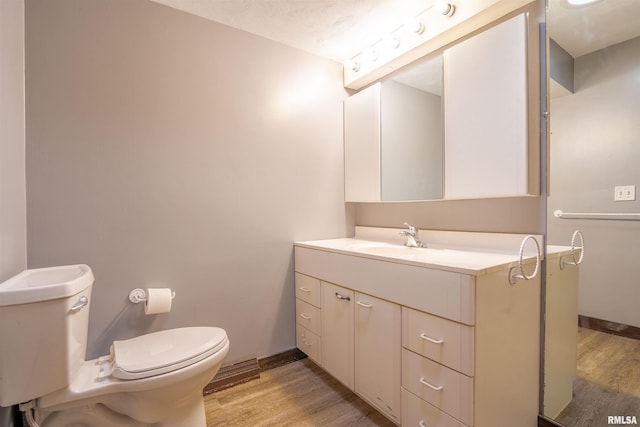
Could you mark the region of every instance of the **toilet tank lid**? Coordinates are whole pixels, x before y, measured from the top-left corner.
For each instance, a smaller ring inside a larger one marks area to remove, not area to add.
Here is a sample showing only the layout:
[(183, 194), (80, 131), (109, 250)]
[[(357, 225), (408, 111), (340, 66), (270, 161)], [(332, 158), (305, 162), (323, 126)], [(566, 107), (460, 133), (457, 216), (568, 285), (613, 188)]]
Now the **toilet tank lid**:
[(6, 306), (39, 302), (73, 296), (85, 290), (93, 284), (94, 278), (91, 268), (83, 264), (31, 269), (26, 270), (0, 284), (0, 306)]
[(114, 376), (126, 379), (149, 376), (142, 373), (161, 370), (160, 374), (172, 370), (167, 368), (178, 365), (184, 366), (202, 359), (198, 356), (213, 354), (223, 347), (227, 341), (227, 336), (225, 330), (217, 327), (185, 327), (156, 332), (121, 341), (114, 341), (111, 347), (111, 353)]

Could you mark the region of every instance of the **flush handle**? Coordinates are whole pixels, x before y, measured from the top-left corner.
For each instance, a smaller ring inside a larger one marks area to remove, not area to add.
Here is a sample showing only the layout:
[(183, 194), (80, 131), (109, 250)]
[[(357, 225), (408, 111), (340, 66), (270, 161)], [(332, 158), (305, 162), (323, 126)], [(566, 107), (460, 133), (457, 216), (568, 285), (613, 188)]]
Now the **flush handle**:
[(87, 297), (85, 296), (81, 296), (79, 300), (71, 307), (70, 311), (72, 312), (76, 312), (80, 310), (85, 307), (88, 303), (89, 301)]

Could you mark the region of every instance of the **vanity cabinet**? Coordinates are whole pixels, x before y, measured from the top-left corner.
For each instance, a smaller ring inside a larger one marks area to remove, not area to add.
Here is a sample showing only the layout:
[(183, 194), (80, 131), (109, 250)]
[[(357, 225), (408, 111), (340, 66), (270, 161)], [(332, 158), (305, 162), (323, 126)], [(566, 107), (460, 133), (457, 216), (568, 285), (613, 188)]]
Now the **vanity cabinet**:
[(296, 280), (315, 280), (321, 287), (321, 360), (317, 363), (397, 424), (410, 426), (505, 427), (537, 425), (539, 372), (540, 277), (513, 285), (509, 283), (508, 268), (486, 268), (466, 273), (442, 267), (430, 268), (413, 263), (395, 262), (384, 257), (372, 257), (327, 249), (327, 245), (302, 242), (295, 246)]
[[(573, 386), (577, 373), (578, 326), (579, 276), (579, 266), (569, 264), (574, 260), (570, 248), (550, 245), (547, 249), (546, 280), (545, 341), (544, 388), (544, 397), (543, 414), (554, 420), (573, 399)], [(561, 266), (561, 260), (570, 262)]]
[(401, 337), (401, 307), (397, 304), (361, 293), (356, 293), (355, 308), (355, 391), (372, 405), (389, 418), (399, 423), (401, 410), (400, 399), (400, 385), (401, 353), (400, 349)]
[(325, 370), (353, 391), (354, 381), (354, 338), (353, 334), (354, 326), (354, 291), (322, 281), (321, 286), (321, 322), (323, 333), (323, 358), (322, 365)]
[(317, 363), (322, 365), (321, 352), (320, 296), (320, 280), (304, 275), (297, 273), (295, 274), (296, 316), (296, 346)]

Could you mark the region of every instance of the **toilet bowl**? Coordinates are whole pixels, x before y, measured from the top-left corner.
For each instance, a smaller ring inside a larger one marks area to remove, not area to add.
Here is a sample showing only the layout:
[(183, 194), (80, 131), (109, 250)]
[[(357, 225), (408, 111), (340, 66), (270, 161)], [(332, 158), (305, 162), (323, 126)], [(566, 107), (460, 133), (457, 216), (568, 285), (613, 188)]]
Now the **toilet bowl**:
[(215, 327), (189, 327), (166, 330), (112, 343), (109, 355), (91, 360), (84, 360), (93, 273), (87, 265), (77, 265), (25, 271), (0, 285), (0, 361), (0, 406), (7, 406), (31, 400), (35, 421), (42, 427), (113, 427), (117, 426), (206, 427), (202, 390), (220, 368), (229, 349), (229, 342), (225, 330)]

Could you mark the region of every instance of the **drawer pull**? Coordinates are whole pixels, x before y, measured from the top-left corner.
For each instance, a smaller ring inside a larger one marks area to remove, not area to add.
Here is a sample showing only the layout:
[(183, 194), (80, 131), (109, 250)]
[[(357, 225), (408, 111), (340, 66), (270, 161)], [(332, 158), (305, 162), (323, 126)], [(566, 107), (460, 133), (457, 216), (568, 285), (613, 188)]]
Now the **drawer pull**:
[(421, 427), (428, 427), (424, 422), (424, 420), (420, 420), (418, 424)]
[(301, 313), (299, 316), (304, 319), (306, 320), (310, 320), (311, 319), (311, 315), (310, 317), (309, 315), (305, 313)]
[(373, 306), (374, 305), (367, 304), (363, 302), (360, 301), (356, 301), (358, 302), (356, 303), (362, 307), (367, 308), (372, 308)]
[(303, 287), (298, 288), (303, 292), (304, 292), (308, 293), (312, 291), (309, 288)]
[(435, 344), (441, 344), (445, 341), (442, 339), (435, 339), (430, 337), (424, 333), (421, 333), (420, 336), (421, 339), (428, 341)]
[(336, 298), (340, 300), (349, 301), (351, 300), (349, 296), (343, 296), (338, 293), (339, 292), (335, 292), (335, 294)]
[(419, 380), (420, 383), (436, 391), (440, 391), (443, 390), (443, 386), (435, 386), (426, 381), (424, 377), (421, 377)]

